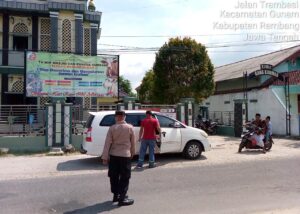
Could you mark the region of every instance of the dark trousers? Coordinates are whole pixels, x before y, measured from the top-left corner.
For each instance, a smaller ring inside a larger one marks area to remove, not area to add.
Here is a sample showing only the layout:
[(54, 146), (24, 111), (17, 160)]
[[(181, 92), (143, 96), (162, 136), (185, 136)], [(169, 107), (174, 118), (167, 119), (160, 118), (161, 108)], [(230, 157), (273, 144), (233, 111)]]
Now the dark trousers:
[(129, 184), (129, 180), (131, 176), (131, 158), (112, 156), (113, 155), (110, 156), (109, 167), (108, 176), (110, 177), (111, 191), (113, 194), (120, 195), (120, 200), (123, 200), (128, 190)]

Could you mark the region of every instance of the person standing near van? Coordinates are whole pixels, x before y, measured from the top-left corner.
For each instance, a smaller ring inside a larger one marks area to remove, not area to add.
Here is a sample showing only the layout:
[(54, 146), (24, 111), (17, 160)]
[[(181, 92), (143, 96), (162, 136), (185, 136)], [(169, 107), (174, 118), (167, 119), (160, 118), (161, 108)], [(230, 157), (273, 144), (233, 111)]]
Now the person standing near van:
[(265, 137), (266, 141), (269, 141), (272, 135), (272, 124), (270, 120), (270, 116), (267, 116), (265, 120), (266, 124), (266, 132)]
[(109, 164), (108, 176), (110, 177), (111, 191), (113, 194), (113, 202), (118, 202), (118, 206), (124, 206), (131, 205), (134, 203), (134, 199), (129, 199), (127, 195), (126, 196), (129, 186), (129, 182), (131, 175), (131, 160), (135, 153), (135, 136), (134, 131), (132, 125), (126, 123), (125, 118), (125, 112), (118, 109), (115, 113), (116, 124), (112, 125), (109, 129), (107, 134), (103, 151), (102, 156), (103, 164), (105, 165)]
[(152, 112), (150, 111), (146, 111), (146, 119), (142, 120), (140, 129), (139, 134), (139, 140), (141, 143), (137, 168), (142, 168), (143, 166), (144, 158), (148, 147), (149, 149), (149, 168), (151, 168), (155, 167), (155, 153), (154, 155), (156, 140), (156, 132), (161, 132), (160, 126), (158, 121), (157, 119), (152, 117)]

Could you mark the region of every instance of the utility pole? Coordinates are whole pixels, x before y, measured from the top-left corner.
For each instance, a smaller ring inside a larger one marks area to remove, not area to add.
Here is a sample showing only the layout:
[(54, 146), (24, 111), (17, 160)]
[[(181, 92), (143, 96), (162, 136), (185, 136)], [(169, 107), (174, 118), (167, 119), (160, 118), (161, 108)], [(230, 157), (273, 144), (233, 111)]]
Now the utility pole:
[(290, 95), (289, 82), (289, 78), (287, 75), (284, 79), (285, 85), (285, 91), (286, 107), (286, 135), (290, 136), (291, 134), (291, 123), (290, 118), (291, 120), (290, 116), (291, 118), (290, 109)]

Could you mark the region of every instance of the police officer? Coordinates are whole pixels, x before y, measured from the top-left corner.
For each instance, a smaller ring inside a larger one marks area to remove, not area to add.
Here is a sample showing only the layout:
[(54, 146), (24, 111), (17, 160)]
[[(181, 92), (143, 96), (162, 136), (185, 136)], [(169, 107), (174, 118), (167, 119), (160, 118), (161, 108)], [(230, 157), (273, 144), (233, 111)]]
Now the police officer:
[(118, 202), (118, 206), (124, 206), (131, 205), (134, 203), (134, 199), (129, 199), (126, 195), (128, 190), (129, 184), (129, 180), (131, 176), (131, 160), (135, 152), (135, 137), (133, 127), (132, 125), (126, 123), (125, 118), (125, 112), (118, 109), (115, 113), (116, 124), (110, 127), (107, 134), (103, 151), (102, 155), (103, 165), (109, 164), (108, 176), (110, 177), (111, 191), (114, 195), (113, 196), (113, 202)]

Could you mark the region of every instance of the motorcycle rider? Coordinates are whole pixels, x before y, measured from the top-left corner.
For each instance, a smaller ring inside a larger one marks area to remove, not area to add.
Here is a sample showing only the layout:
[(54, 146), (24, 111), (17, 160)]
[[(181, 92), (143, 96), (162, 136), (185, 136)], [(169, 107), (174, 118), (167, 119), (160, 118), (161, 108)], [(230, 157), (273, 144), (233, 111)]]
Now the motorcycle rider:
[(264, 139), (265, 127), (266, 127), (264, 121), (261, 120), (261, 116), (258, 112), (257, 114), (256, 112), (255, 119), (251, 124), (255, 125), (255, 132), (252, 137), (255, 140), (256, 144), (262, 148), (264, 153), (266, 152), (263, 140)]

